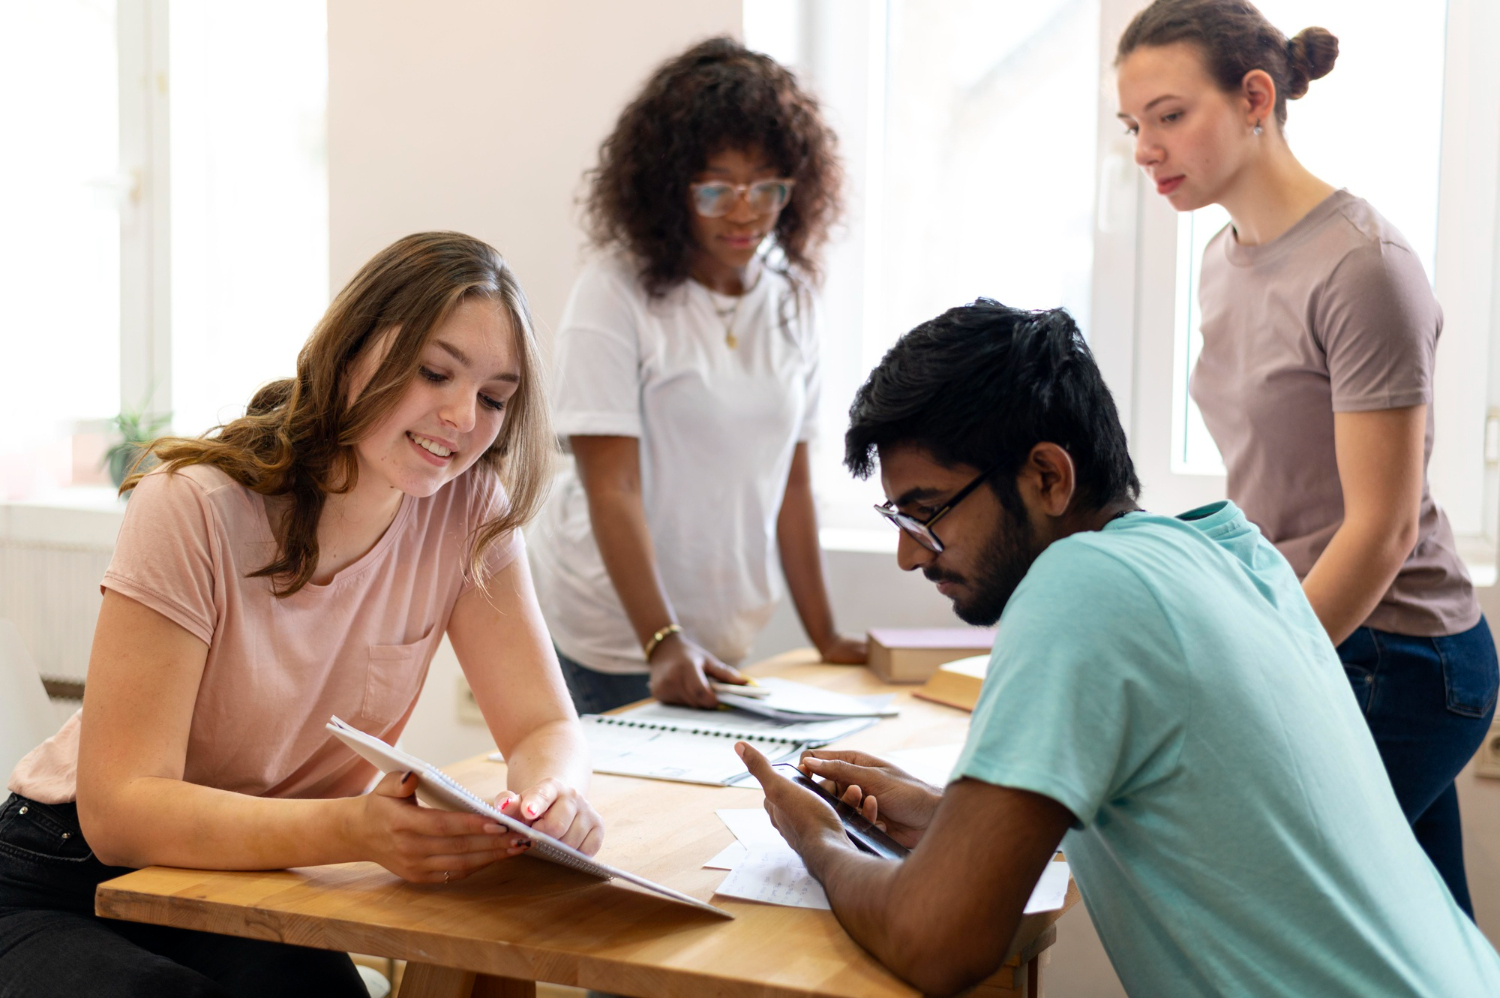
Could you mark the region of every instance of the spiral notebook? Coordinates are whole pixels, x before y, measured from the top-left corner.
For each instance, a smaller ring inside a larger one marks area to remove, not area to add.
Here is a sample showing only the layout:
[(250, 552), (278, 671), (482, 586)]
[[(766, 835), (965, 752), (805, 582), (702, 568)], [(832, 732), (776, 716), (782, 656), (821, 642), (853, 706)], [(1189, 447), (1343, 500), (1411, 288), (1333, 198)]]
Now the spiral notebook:
[(879, 719), (868, 715), (788, 724), (735, 711), (706, 711), (652, 702), (615, 715), (585, 715), (582, 719), (596, 772), (713, 785), (734, 785), (750, 777), (733, 747), (736, 741), (746, 741), (756, 747), (773, 762), (795, 761), (804, 749), (818, 747), (873, 725)]
[(620, 879), (677, 902), (712, 913), (720, 918), (734, 918), (731, 914), (707, 903), (624, 870), (603, 863), (497, 810), (491, 803), (476, 795), (437, 768), (333, 716), (325, 728), (352, 750), (384, 772), (411, 771), (418, 776), (417, 799), (434, 808), (452, 811), (467, 811), (483, 815), (514, 831), (524, 833), (532, 843), (526, 854), (605, 880)]

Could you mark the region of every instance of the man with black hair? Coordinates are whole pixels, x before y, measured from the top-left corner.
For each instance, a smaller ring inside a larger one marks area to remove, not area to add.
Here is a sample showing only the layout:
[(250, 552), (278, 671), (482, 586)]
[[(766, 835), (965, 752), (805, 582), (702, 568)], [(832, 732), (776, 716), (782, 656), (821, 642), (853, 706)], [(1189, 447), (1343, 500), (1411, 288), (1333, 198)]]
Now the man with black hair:
[(901, 529), (897, 560), (904, 570), (921, 569), (969, 623), (1001, 625), (969, 736), (946, 788), (939, 790), (865, 753), (823, 750), (804, 755), (804, 767), (914, 850), (896, 864), (855, 851), (830, 807), (780, 775), (748, 744), (737, 748), (763, 786), (773, 822), (826, 888), (834, 912), (856, 941), (926, 994), (951, 994), (988, 976), (1003, 959), (1031, 889), (1061, 844), (1120, 978), (1132, 995), (1480, 996), (1500, 994), (1500, 958), (1456, 903), (1409, 830), (1335, 652), (1288, 563), (1227, 501), (1169, 518), (1137, 509), (1138, 484), (1112, 400), (1077, 328), (1065, 311), (1026, 312), (981, 299), (915, 328), (893, 347), (856, 395), (846, 440), (846, 465), (863, 477), (878, 467), (888, 503), (879, 510)]

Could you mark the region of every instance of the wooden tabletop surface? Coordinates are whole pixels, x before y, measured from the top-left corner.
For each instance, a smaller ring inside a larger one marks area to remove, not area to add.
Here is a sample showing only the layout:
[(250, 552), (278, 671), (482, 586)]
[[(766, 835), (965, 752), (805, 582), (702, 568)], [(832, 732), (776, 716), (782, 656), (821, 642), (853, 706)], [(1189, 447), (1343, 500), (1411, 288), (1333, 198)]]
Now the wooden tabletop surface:
[[(728, 922), (616, 882), (606, 883), (528, 856), (501, 862), (466, 880), (448, 885), (410, 885), (372, 862), (265, 872), (212, 872), (153, 867), (99, 885), (95, 903), (99, 915), (383, 956), (500, 977), (672, 998), (712, 994), (726, 998), (786, 998), (811, 995), (874, 998), (917, 995), (853, 942), (829, 911), (766, 905), (713, 896), (726, 871), (702, 869), (702, 864), (734, 840), (714, 809), (759, 807), (760, 789), (723, 788), (595, 774), (589, 796), (607, 823), (600, 859), (719, 906), (736, 917)], [(900, 714), (839, 742), (839, 746), (878, 752), (959, 743), (967, 730), (968, 713), (911, 697), (911, 687), (886, 687), (865, 668), (820, 665), (812, 652), (792, 652), (750, 668), (753, 675), (777, 675), (853, 694), (895, 691)], [(1006, 967), (993, 978), (994, 993), (1007, 993), (1017, 968), (1056, 938), (1052, 924), (1079, 899), (1071, 884), (1064, 910), (1024, 917)], [(480, 795), (493, 796), (505, 787), (505, 766), (478, 756), (445, 769)]]

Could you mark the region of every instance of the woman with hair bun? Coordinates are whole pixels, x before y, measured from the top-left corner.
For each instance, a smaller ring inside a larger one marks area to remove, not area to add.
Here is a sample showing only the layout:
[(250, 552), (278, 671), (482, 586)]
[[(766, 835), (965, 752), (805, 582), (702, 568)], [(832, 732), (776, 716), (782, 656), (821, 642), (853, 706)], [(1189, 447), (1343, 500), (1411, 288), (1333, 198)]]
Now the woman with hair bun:
[(1455, 778), (1489, 730), (1500, 679), (1494, 643), (1456, 549), (1449, 521), (1430, 495), (1425, 473), (1433, 442), (1432, 374), (1443, 315), (1417, 257), (1401, 234), (1367, 202), (1318, 178), (1297, 162), (1285, 138), (1286, 104), (1334, 68), (1339, 42), (1325, 28), (1307, 28), (1289, 40), (1244, 0), (1156, 0), (1129, 24), (1116, 50), (1121, 119), (1136, 137), (1136, 161), (1178, 212), (1220, 203), (1232, 219), (1205, 249), (1200, 287), (1203, 345), (1190, 388), (1226, 464), (1228, 494), (1289, 560), (1337, 650), (1414, 833), (1461, 906), (1473, 916), (1465, 875)]
[(622, 113), (591, 174), (585, 213), (597, 256), (578, 277), (557, 334), (554, 422), (572, 455), (530, 540), (539, 593), (576, 706), (592, 713), (645, 697), (702, 707), (717, 705), (711, 682), (744, 682), (736, 670), (779, 598), (778, 574), (784, 574), (801, 621), (826, 662), (863, 662), (864, 644), (836, 630), (822, 574), (808, 454), (819, 400), (818, 351), (809, 307), (823, 245), (839, 207), (840, 171), (833, 138), (815, 103), (786, 68), (726, 37), (699, 43), (661, 66)]

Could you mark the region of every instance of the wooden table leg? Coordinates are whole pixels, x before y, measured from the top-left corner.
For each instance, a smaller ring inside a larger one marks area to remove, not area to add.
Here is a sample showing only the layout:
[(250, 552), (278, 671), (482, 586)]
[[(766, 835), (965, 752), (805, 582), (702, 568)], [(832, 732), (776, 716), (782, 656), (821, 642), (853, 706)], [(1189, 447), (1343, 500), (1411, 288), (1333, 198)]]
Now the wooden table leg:
[(1050, 947), (1055, 939), (1055, 928), (1049, 928), (1035, 943), (1015, 957), (988, 979), (964, 993), (965, 998), (1043, 998), (1043, 969), (1050, 960)]
[(474, 973), (441, 966), (409, 962), (405, 966), (399, 993), (395, 998), (470, 998), (476, 977)]
[(480, 974), (476, 978), (472, 992), (472, 998), (536, 998), (536, 983), (531, 981)]
[(407, 962), (398, 998), (536, 998), (536, 982), (474, 973), (440, 966)]
[(396, 998), (470, 998), (476, 976), (474, 973), (440, 966), (409, 962), (406, 965), (402, 978), (399, 994)]

